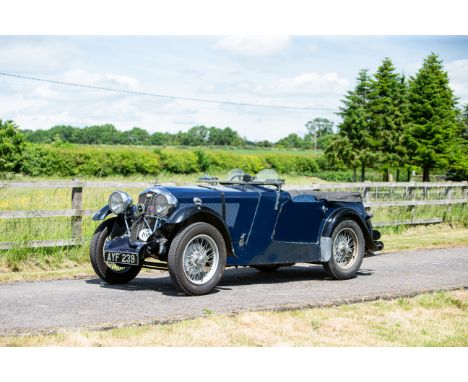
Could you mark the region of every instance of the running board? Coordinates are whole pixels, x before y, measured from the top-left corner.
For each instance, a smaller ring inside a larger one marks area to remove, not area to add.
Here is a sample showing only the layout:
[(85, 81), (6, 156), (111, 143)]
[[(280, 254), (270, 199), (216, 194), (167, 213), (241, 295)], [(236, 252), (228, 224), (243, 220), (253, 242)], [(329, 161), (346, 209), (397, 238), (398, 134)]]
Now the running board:
[(148, 261), (144, 261), (143, 264), (143, 268), (158, 270), (162, 270), (166, 271), (168, 270), (168, 266), (167, 263), (161, 262)]

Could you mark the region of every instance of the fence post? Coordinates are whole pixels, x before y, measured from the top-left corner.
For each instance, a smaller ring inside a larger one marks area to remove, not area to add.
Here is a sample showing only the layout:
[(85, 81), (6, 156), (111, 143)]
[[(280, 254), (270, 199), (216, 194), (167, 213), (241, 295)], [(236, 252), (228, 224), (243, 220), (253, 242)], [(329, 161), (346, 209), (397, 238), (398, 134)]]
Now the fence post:
[[(453, 196), (453, 189), (451, 185), (449, 186), (447, 186), (445, 192), (445, 196), (446, 200), (451, 201)], [(444, 215), (443, 218), (444, 223), (446, 221), (448, 216), (450, 216), (452, 208), (452, 204), (448, 204)]]
[[(82, 216), (75, 216), (71, 218), (71, 222), (72, 238), (78, 241), (82, 241)], [(79, 187), (76, 186), (72, 188), (72, 209), (76, 209), (81, 210), (83, 209), (82, 201), (82, 193), (83, 189), (80, 185)]]
[[(413, 185), (408, 187), (408, 196), (412, 201), (415, 200), (415, 186), (413, 182)], [(411, 205), (413, 206), (410, 206), (411, 218), (411, 223), (415, 222), (414, 221), (415, 211), (416, 206), (415, 205)]]

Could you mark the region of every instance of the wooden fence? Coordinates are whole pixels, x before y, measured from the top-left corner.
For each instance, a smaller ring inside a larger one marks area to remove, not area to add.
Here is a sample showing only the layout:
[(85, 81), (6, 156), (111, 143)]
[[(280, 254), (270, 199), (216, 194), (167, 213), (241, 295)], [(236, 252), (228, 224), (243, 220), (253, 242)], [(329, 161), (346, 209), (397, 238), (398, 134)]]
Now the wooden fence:
[[(374, 222), (374, 226), (390, 226), (420, 224), (434, 224), (443, 222), (446, 216), (427, 219), (414, 219), (416, 206), (441, 205), (447, 206), (447, 212), (454, 204), (466, 204), (468, 199), (468, 182), (452, 182), (430, 183), (406, 182), (364, 182), (362, 183), (319, 183), (299, 188), (295, 187), (286, 187), (285, 190), (299, 190), (303, 192), (315, 190), (345, 190), (361, 192), (366, 207), (376, 208), (383, 207), (407, 207), (411, 209), (411, 219), (394, 221)], [(123, 182), (107, 181), (103, 182), (79, 181), (42, 181), (40, 182), (0, 182), (0, 188), (27, 188), (46, 189), (71, 188), (71, 209), (57, 210), (0, 211), (0, 219), (44, 218), (59, 217), (70, 217), (71, 231), (71, 238), (59, 240), (45, 240), (29, 241), (25, 243), (0, 242), (0, 250), (10, 249), (14, 247), (46, 247), (79, 245), (83, 243), (82, 226), (82, 219), (86, 216), (92, 216), (97, 211), (83, 209), (83, 189), (102, 188), (139, 188), (143, 189), (149, 187), (153, 183), (141, 182)], [(455, 198), (454, 190), (457, 190)]]

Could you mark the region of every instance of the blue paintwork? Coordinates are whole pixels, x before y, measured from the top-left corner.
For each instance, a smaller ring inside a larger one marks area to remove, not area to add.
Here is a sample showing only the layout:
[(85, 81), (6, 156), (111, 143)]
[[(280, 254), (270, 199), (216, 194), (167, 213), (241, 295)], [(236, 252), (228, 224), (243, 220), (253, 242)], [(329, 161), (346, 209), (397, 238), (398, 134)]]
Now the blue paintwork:
[[(374, 250), (375, 246), (372, 237), (372, 228), (366, 217), (366, 213), (362, 203), (344, 202), (329, 202), (317, 199), (312, 195), (301, 195), (293, 197), (286, 191), (279, 192), (279, 203), (277, 203), (277, 189), (254, 185), (226, 186), (162, 187), (156, 186), (143, 192), (163, 190), (171, 193), (177, 200), (177, 206), (168, 218), (162, 223), (157, 232), (165, 236), (176, 233), (186, 220), (193, 219), (204, 221), (205, 218), (221, 230), (230, 249), (226, 265), (280, 264), (302, 262), (321, 262), (320, 240), (324, 237), (330, 237), (334, 227), (344, 216), (352, 216), (360, 224), (366, 239), (366, 248)], [(94, 218), (100, 218), (109, 212), (107, 205), (96, 214)], [(201, 199), (202, 203), (199, 207), (193, 202), (194, 197)], [(123, 242), (119, 241), (114, 247), (122, 248)]]
[(111, 211), (108, 205), (106, 205), (103, 207), (98, 211), (96, 213), (93, 217), (93, 220), (104, 220), (110, 213), (111, 215)]

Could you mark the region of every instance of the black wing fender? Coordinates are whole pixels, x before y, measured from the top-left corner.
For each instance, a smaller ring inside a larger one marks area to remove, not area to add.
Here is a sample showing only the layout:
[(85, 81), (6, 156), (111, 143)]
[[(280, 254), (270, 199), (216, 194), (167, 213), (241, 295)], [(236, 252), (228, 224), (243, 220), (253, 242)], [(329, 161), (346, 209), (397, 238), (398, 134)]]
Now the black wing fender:
[(331, 259), (332, 241), (332, 234), (334, 229), (339, 222), (346, 218), (350, 218), (356, 221), (362, 231), (365, 241), (366, 251), (374, 251), (378, 250), (368, 226), (362, 217), (354, 209), (348, 208), (341, 208), (334, 211), (327, 217), (323, 226), (320, 238), (321, 262), (327, 262)]
[(111, 211), (108, 205), (106, 205), (103, 207), (98, 211), (96, 213), (93, 217), (93, 220), (104, 220), (110, 213), (111, 215)]
[(205, 222), (212, 225), (217, 228), (224, 238), (228, 255), (235, 256), (231, 238), (229, 231), (225, 222), (221, 216), (213, 210), (203, 205), (192, 205), (178, 209), (174, 214), (172, 214), (159, 230), (170, 240), (183, 228), (191, 224), (198, 222)]

